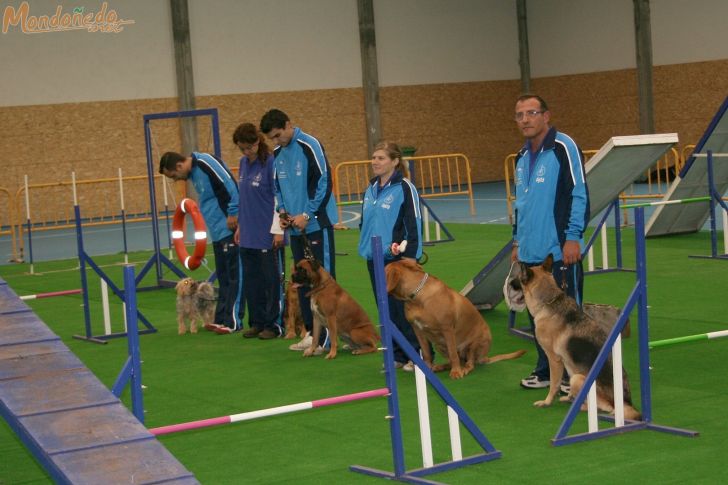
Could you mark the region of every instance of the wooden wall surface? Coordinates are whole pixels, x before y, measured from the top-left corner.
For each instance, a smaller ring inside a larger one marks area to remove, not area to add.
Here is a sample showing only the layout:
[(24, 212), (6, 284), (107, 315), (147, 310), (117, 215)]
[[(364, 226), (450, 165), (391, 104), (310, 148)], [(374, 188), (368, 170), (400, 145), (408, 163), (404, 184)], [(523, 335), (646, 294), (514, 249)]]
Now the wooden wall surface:
[[(176, 99), (157, 99), (0, 107), (0, 149), (4, 155), (1, 187), (15, 195), (27, 174), (31, 184), (70, 181), (72, 170), (79, 179), (116, 177), (120, 166), (125, 176), (147, 175), (142, 117), (146, 113), (176, 111)], [(461, 152), (470, 158), (475, 182), (503, 180), (503, 159), (523, 144), (512, 120), (514, 102), (520, 91), (518, 80), (382, 87), (380, 95), (383, 137), (417, 149), (417, 155)], [(363, 95), (360, 88), (335, 89), (211, 96), (197, 97), (197, 108), (218, 108), (223, 157), (231, 167), (237, 167), (239, 155), (230, 138), (238, 122), (258, 122), (263, 113), (274, 106), (287, 112), (295, 124), (322, 140), (332, 164), (367, 159)], [(533, 79), (532, 88), (551, 105), (553, 125), (572, 136), (583, 149), (598, 149), (612, 136), (638, 134), (637, 87), (635, 69), (621, 70)], [(658, 132), (678, 132), (681, 146), (697, 141), (728, 92), (728, 60), (654, 67), (655, 122)], [(155, 169), (162, 151), (179, 150), (178, 123), (160, 120), (153, 125)], [(111, 184), (102, 184), (93, 192), (83, 192), (81, 203), (91, 211), (115, 204), (116, 188)], [(128, 212), (148, 210), (147, 184), (141, 182), (127, 189)], [(73, 202), (68, 189), (32, 199), (31, 208), (65, 207)], [(211, 137), (206, 123), (199, 124), (200, 150), (212, 150)], [(0, 204), (0, 225), (8, 224), (7, 203)]]

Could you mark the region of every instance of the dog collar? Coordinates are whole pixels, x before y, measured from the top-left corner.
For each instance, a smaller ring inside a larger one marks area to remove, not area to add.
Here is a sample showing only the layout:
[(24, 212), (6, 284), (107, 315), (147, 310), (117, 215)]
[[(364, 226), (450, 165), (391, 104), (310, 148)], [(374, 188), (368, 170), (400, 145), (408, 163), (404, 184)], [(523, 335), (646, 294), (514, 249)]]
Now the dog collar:
[(425, 273), (417, 288), (409, 295), (408, 294), (408, 299), (413, 301), (418, 294), (423, 288), (429, 277), (429, 273)]
[(311, 291), (307, 292), (305, 296), (310, 297), (310, 296), (323, 290), (323, 289), (334, 279), (330, 277), (316, 287), (311, 289)]

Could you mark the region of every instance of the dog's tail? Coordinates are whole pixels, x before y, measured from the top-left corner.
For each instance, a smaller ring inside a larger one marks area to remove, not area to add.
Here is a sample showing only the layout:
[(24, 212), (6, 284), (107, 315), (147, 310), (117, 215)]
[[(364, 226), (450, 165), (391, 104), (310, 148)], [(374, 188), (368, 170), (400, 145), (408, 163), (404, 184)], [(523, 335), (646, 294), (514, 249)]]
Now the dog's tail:
[(486, 356), (482, 359), (481, 359), (480, 363), (484, 364), (488, 364), (496, 362), (503, 360), (507, 360), (519, 358), (526, 353), (526, 350), (520, 350), (505, 354), (500, 354), (493, 356)]

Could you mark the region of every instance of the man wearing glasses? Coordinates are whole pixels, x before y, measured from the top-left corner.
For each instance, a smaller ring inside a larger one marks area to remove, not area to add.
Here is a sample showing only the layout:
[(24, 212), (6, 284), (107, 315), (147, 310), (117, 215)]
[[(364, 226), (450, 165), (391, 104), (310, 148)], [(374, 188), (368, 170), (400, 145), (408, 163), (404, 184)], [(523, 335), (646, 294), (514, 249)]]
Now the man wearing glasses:
[[(513, 238), (512, 261), (519, 261), (532, 266), (539, 265), (552, 253), (554, 261), (552, 272), (558, 284), (581, 305), (583, 290), (583, 270), (581, 260), (583, 233), (587, 225), (589, 216), (589, 200), (583, 164), (583, 154), (574, 141), (567, 135), (550, 126), (550, 112), (546, 103), (541, 97), (533, 94), (524, 94), (517, 99), (514, 118), (526, 141), (516, 157), (515, 186), (516, 190), (515, 221), (513, 228)], [(534, 340), (538, 355), (536, 367), (529, 376), (521, 380), (521, 386), (530, 389), (546, 388), (550, 385), (548, 360), (538, 341)], [(562, 380), (561, 391), (568, 392), (568, 381)], [(535, 332), (533, 317), (529, 314), (531, 329)]]

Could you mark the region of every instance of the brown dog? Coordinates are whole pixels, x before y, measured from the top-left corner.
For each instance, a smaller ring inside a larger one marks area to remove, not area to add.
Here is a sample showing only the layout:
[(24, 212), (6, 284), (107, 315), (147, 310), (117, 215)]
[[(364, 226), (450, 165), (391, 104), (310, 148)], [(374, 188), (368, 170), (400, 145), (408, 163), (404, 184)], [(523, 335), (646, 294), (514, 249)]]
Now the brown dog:
[[(413, 260), (405, 259), (388, 264), (385, 268), (387, 291), (397, 299), (405, 301), (405, 316), (412, 325), (421, 347), (424, 360), (433, 371), (437, 372), (450, 368), (450, 378), (457, 379), (462, 378), (473, 370), (476, 364), (517, 358), (526, 353), (524, 350), (488, 357), (492, 339), (489, 327), (481, 315), (471, 302), (460, 294), (447, 286), (439, 279), (425, 272), (422, 267)], [(428, 342), (432, 343), (438, 353), (448, 358), (448, 364), (433, 365), (433, 358)]]
[[(564, 293), (553, 278), (551, 270), (553, 260), (551, 254), (541, 266), (529, 267), (521, 263), (519, 278), (510, 281), (512, 286), (523, 291), (528, 309), (534, 319), (536, 338), (548, 357), (551, 385), (545, 400), (535, 402), (534, 406), (543, 407), (551, 405), (559, 390), (562, 375), (565, 366), (570, 376), (570, 394), (560, 399), (566, 401), (574, 398), (583, 386), (585, 379), (607, 339), (610, 328), (596, 321), (579, 307), (575, 300)], [(611, 356), (605, 363), (596, 380), (597, 396), (597, 405), (601, 410), (612, 413), (614, 409), (614, 398)], [(630, 390), (626, 374), (623, 369), (624, 418), (633, 420), (640, 419), (641, 415), (632, 405)]]
[[(300, 303), (298, 291), (299, 285), (287, 281), (285, 295), (285, 312), (283, 317), (285, 330), (285, 339), (294, 339), (297, 335), (301, 338), (305, 337), (306, 331), (300, 308)], [(295, 264), (291, 269), (291, 274), (295, 273)]]
[(328, 327), (331, 346), (330, 351), (326, 356), (328, 360), (336, 357), (338, 340), (339, 335), (349, 345), (355, 355), (373, 352), (377, 351), (377, 342), (379, 338), (374, 326), (370, 321), (365, 311), (331, 276), (316, 260), (305, 259), (298, 262), (292, 277), (294, 283), (310, 287), (309, 293), (314, 320), (312, 339), (312, 345), (304, 351), (304, 357), (313, 355), (319, 341), (321, 327)]
[(217, 300), (214, 287), (208, 282), (200, 282), (196, 281), (191, 278), (184, 278), (177, 283), (175, 287), (177, 293), (176, 304), (178, 327), (178, 333), (181, 335), (187, 332), (185, 321), (189, 321), (191, 333), (197, 333), (197, 324), (198, 319), (202, 325), (214, 323), (214, 317)]

